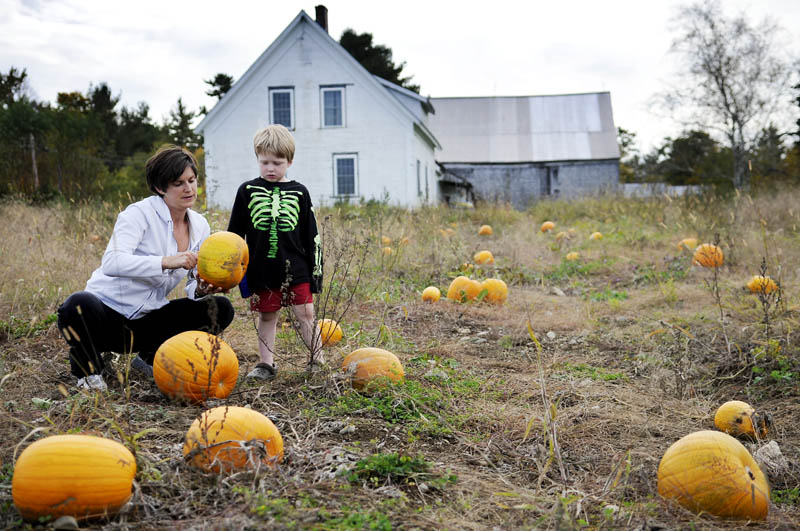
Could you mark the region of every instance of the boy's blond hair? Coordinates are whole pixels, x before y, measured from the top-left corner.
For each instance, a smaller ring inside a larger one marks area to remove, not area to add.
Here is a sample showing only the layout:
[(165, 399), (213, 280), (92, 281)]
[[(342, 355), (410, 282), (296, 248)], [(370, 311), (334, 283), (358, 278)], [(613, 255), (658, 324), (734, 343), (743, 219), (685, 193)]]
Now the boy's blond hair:
[(254, 147), (256, 155), (274, 154), (286, 158), (288, 162), (292, 162), (295, 150), (295, 143), (292, 135), (285, 126), (278, 124), (273, 124), (257, 131), (254, 137)]

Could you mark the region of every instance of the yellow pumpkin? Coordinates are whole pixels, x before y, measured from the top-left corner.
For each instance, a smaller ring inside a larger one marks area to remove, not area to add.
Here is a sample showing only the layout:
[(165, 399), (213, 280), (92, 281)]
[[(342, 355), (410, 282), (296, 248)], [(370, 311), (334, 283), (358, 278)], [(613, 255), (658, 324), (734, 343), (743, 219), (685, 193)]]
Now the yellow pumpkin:
[(207, 410), (193, 422), (186, 434), (183, 449), (183, 455), (190, 458), (192, 465), (207, 471), (224, 472), (253, 468), (263, 465), (273, 467), (282, 460), (284, 453), (282, 436), (271, 420), (260, 412), (247, 408), (235, 406), (221, 406)]
[(770, 276), (754, 275), (746, 285), (751, 293), (762, 293), (767, 295), (772, 293), (778, 291), (778, 287), (774, 280), (769, 277)]
[(381, 241), (384, 246), (388, 246), (391, 245), (392, 241), (391, 237), (383, 236), (381, 238)]
[(35, 520), (48, 516), (54, 519), (67, 515), (79, 519), (115, 514), (128, 502), (132, 494), (132, 484), (136, 471), (136, 463), (134, 457), (126, 447), (115, 441), (96, 436), (72, 434), (46, 437), (33, 443), (22, 452), (17, 460), (12, 481), (12, 499), (24, 520)]
[(544, 233), (548, 232), (555, 228), (555, 223), (551, 221), (546, 221), (540, 226), (540, 231)]
[(698, 238), (685, 238), (679, 242), (677, 246), (679, 250), (694, 250), (698, 245)]
[(598, 232), (594, 232), (590, 235), (590, 239), (593, 240), (601, 240), (603, 237), (602, 233)]
[(758, 415), (750, 405), (742, 401), (729, 401), (720, 406), (715, 414), (714, 421), (715, 426), (720, 430), (736, 437), (743, 436), (756, 437), (755, 426), (758, 426), (759, 433), (758, 437), (766, 437), (769, 423), (769, 418), (766, 416)]
[(694, 253), (693, 258), (694, 263), (703, 267), (710, 268), (716, 268), (722, 266), (724, 262), (724, 253), (717, 245), (705, 243), (697, 247)]
[(422, 301), (425, 302), (433, 303), (437, 302), (440, 298), (441, 294), (440, 290), (434, 286), (429, 286), (423, 290), (422, 295)]
[(153, 375), (158, 388), (170, 398), (197, 403), (203, 402), (209, 398), (226, 398), (234, 389), (238, 376), (239, 364), (236, 355), (229, 345), (214, 335), (200, 331), (187, 331), (174, 336), (163, 343), (156, 352), (153, 367)]
[(335, 320), (326, 318), (318, 321), (317, 325), (320, 331), (320, 334), (323, 346), (333, 345), (339, 342), (343, 336), (343, 332), (340, 325)]
[(493, 230), (491, 226), (489, 225), (482, 225), (479, 229), (478, 234), (482, 236), (489, 236), (493, 234)]
[(489, 250), (483, 250), (476, 253), (473, 258), (476, 263), (480, 265), (490, 265), (495, 263), (493, 255)]
[(360, 348), (347, 355), (343, 360), (341, 366), (342, 370), (351, 375), (351, 383), (354, 389), (362, 390), (366, 388), (377, 379), (387, 378), (395, 383), (403, 381), (404, 375), (404, 370), (401, 363), (394, 353), (379, 348)]
[(382, 251), (383, 255), (388, 256), (392, 255), (393, 254), (393, 250), (392, 247), (390, 247), (386, 246), (388, 247), (383, 247)]
[(672, 444), (662, 458), (658, 468), (658, 494), (667, 499), (673, 499), (693, 512), (705, 512), (721, 518), (731, 518), (761, 520), (767, 517), (770, 495), (767, 480), (748, 450), (738, 441), (726, 433), (707, 430), (689, 434)]
[(574, 251), (569, 253), (565, 257), (567, 261), (575, 261), (579, 259), (579, 253)]
[(202, 244), (198, 252), (197, 270), (199, 278), (214, 286), (229, 289), (239, 284), (246, 273), (249, 260), (249, 250), (246, 241), (234, 232), (220, 231), (209, 236)]
[(508, 288), (505, 282), (499, 279), (491, 278), (483, 281), (482, 284), (482, 289), (486, 289), (487, 293), (484, 300), (491, 303), (502, 305), (507, 299), (508, 295)]
[(448, 289), (447, 298), (459, 302), (465, 302), (473, 299), (479, 294), (482, 289), (480, 282), (471, 279), (465, 276), (459, 276), (452, 281)]

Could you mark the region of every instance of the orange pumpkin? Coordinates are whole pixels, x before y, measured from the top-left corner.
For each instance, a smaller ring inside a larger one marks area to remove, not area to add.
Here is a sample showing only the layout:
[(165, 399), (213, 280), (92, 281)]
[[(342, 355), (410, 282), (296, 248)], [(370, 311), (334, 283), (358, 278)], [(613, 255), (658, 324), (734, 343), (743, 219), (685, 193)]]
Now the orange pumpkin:
[(508, 294), (508, 288), (505, 282), (499, 279), (491, 278), (483, 281), (482, 284), (482, 289), (486, 289), (487, 293), (484, 300), (491, 303), (502, 305), (507, 300)]
[(248, 408), (233, 406), (221, 406), (206, 411), (193, 422), (186, 434), (183, 449), (183, 455), (191, 458), (191, 464), (206, 471), (225, 472), (253, 468), (263, 465), (274, 466), (283, 459), (284, 452), (282, 436), (271, 420), (259, 412)]
[(706, 243), (697, 247), (694, 253), (693, 258), (694, 263), (703, 267), (710, 268), (716, 268), (722, 266), (724, 261), (724, 255), (721, 249), (715, 245)]
[(774, 292), (778, 291), (778, 287), (774, 280), (768, 276), (754, 275), (746, 285), (749, 291), (756, 294), (760, 293), (768, 295)]
[(132, 497), (132, 483), (137, 469), (134, 457), (126, 447), (115, 441), (95, 436), (71, 434), (46, 437), (33, 443), (24, 450), (17, 460), (12, 481), (12, 499), (24, 520), (35, 520), (45, 517), (56, 518), (67, 515), (79, 519), (116, 514)]
[(386, 350), (378, 348), (360, 348), (347, 355), (343, 360), (341, 366), (342, 370), (351, 375), (351, 385), (358, 390), (363, 390), (378, 379), (387, 378), (394, 382), (401, 382), (404, 378), (404, 369), (396, 355)]
[(742, 401), (729, 401), (720, 406), (715, 414), (714, 423), (718, 429), (735, 437), (743, 436), (756, 437), (755, 426), (758, 426), (759, 433), (758, 437), (766, 437), (769, 423), (769, 418), (765, 415), (760, 415), (756, 413), (753, 407)]
[(459, 302), (464, 302), (475, 299), (482, 289), (480, 282), (471, 279), (465, 276), (459, 276), (452, 281), (447, 292), (447, 298)]
[(153, 367), (153, 375), (158, 388), (170, 398), (199, 403), (209, 398), (225, 398), (234, 390), (238, 376), (239, 364), (236, 355), (229, 345), (214, 335), (200, 331), (187, 331), (172, 337), (163, 343), (156, 352)]
[(767, 516), (770, 497), (769, 486), (763, 473), (747, 449), (738, 441), (726, 433), (714, 431), (700, 431), (685, 436), (670, 446), (662, 458), (658, 468), (658, 492), (661, 497), (674, 500), (693, 512), (705, 512), (718, 517), (754, 520), (763, 520)]
[(440, 299), (441, 293), (437, 287), (433, 286), (429, 286), (423, 290), (422, 295), (422, 301), (425, 302), (435, 303)]
[(540, 226), (540, 231), (544, 233), (548, 232), (555, 228), (555, 223), (551, 221), (546, 221)]
[(200, 278), (214, 286), (229, 289), (239, 284), (246, 273), (249, 260), (249, 250), (246, 241), (234, 232), (220, 231), (209, 236), (202, 244), (198, 252), (197, 271)]
[(478, 234), (482, 236), (489, 236), (493, 234), (493, 230), (491, 226), (489, 225), (482, 225), (479, 229)]
[(343, 336), (343, 332), (340, 325), (334, 319), (321, 319), (317, 324), (320, 331), (323, 346), (333, 345), (339, 342)]
[(495, 263), (493, 255), (489, 250), (483, 250), (476, 253), (473, 258), (476, 263), (480, 265), (490, 265)]

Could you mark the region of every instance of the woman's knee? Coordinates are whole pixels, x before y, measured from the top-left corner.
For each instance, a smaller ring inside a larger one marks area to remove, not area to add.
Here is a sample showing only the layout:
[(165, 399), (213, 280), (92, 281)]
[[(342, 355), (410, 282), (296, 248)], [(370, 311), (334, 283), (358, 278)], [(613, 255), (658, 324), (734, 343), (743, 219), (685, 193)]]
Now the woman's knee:
[(78, 322), (90, 320), (92, 315), (96, 314), (98, 310), (98, 306), (102, 304), (94, 294), (86, 291), (81, 291), (72, 294), (60, 305), (57, 311), (57, 325), (60, 330), (64, 330), (68, 326), (75, 326)]

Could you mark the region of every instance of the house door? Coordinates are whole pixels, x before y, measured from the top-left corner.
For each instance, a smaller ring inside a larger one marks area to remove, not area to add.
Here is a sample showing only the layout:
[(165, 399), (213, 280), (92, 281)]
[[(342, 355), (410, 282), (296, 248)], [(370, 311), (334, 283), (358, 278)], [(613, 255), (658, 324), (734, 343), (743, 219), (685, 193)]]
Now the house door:
[(551, 172), (551, 168), (547, 167), (545, 172), (540, 181), (540, 196), (544, 197), (551, 195), (551, 185), (552, 179)]

